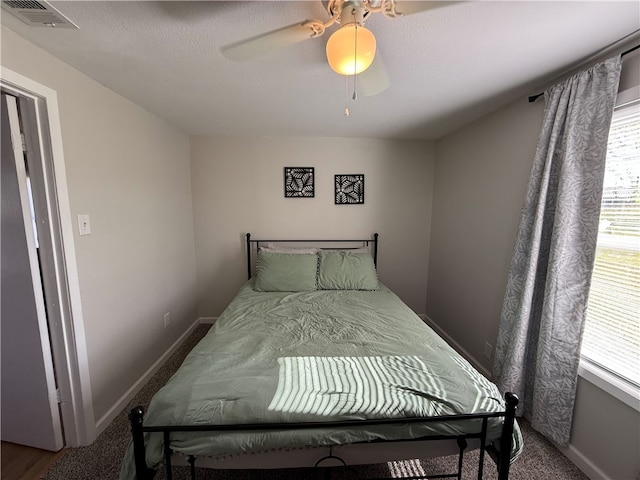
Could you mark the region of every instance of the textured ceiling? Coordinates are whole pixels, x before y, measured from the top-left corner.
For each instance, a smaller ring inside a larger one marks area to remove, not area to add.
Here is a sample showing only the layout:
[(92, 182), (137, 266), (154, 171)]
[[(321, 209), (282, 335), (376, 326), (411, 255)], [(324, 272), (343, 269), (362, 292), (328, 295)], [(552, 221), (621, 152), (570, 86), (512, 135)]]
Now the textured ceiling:
[(390, 87), (376, 96), (359, 95), (356, 101), (349, 100), (350, 117), (343, 116), (346, 98), (345, 79), (328, 68), (324, 53), (326, 40), (336, 27), (331, 27), (321, 38), (311, 39), (245, 62), (230, 61), (219, 52), (221, 46), (308, 19), (329, 19), (321, 1), (187, 2), (119, 2), (90, 1), (50, 2), (79, 26), (79, 30), (31, 27), (2, 11), (2, 24), (80, 71), (178, 127), (187, 134), (222, 135), (357, 137), (435, 139), (517, 98), (534, 93), (552, 79), (611, 44), (640, 30), (640, 2), (634, 1), (488, 1), (444, 3), (439, 8), (392, 20), (380, 14), (371, 15), (365, 24), (377, 37), (378, 51), (390, 78)]

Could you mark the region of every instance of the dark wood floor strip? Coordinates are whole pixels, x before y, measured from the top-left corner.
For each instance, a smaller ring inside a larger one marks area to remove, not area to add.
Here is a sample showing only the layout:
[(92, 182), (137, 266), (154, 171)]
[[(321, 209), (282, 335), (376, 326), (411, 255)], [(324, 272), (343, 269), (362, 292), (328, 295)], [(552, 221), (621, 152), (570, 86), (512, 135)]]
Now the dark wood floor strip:
[(7, 442), (1, 442), (0, 454), (1, 458), (0, 462), (1, 480), (39, 480), (46, 472), (52, 463), (65, 453), (65, 449), (58, 452), (51, 452), (39, 449), (15, 444)]

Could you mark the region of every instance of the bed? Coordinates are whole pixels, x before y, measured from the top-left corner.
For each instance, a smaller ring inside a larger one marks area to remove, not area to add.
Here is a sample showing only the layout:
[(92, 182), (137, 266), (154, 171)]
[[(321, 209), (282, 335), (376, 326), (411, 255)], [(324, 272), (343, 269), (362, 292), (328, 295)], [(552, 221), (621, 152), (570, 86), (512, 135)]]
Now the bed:
[[(518, 399), (508, 392), (503, 399), (497, 387), (475, 370), (377, 278), (378, 234), (366, 240), (256, 240), (246, 235), (248, 280), (204, 338), (194, 348), (174, 376), (153, 398), (146, 413), (141, 406), (131, 410), (132, 440), (122, 466), (121, 479), (149, 479), (163, 463), (171, 480), (173, 464), (190, 464), (193, 479), (196, 465), (217, 468), (254, 468), (346, 465), (454, 454), (459, 456), (458, 471), (440, 476), (460, 478), (464, 453), (479, 447), (478, 479), (482, 478), (485, 452), (495, 460), (500, 480), (508, 479), (510, 464), (523, 449), (522, 437), (514, 418)], [(258, 254), (257, 266), (253, 268), (252, 251)]]

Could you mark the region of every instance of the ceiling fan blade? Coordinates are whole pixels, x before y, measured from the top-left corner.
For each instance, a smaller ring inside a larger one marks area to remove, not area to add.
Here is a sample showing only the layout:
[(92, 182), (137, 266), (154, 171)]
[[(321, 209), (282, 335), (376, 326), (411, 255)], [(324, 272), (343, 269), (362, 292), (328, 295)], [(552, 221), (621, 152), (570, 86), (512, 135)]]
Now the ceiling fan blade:
[(305, 40), (313, 37), (315, 32), (309, 22), (303, 22), (269, 32), (225, 46), (221, 47), (222, 54), (228, 59), (241, 61), (248, 60), (270, 52)]
[(464, 3), (461, 1), (420, 1), (400, 0), (396, 0), (395, 7), (396, 12), (405, 16), (426, 11), (449, 6), (459, 3)]
[(386, 90), (390, 85), (390, 79), (386, 68), (379, 51), (377, 51), (373, 62), (370, 67), (358, 76), (359, 90), (365, 96), (374, 96)]

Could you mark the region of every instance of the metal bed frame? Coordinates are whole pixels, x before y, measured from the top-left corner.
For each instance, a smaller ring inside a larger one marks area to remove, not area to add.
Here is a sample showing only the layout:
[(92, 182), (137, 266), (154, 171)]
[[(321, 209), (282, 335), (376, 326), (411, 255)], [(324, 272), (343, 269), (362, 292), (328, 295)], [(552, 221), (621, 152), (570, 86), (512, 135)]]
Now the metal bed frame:
[[(489, 454), (496, 464), (499, 480), (508, 480), (511, 460), (510, 455), (512, 447), (515, 418), (519, 398), (508, 391), (505, 395), (505, 411), (497, 412), (426, 417), (396, 418), (316, 422), (220, 425), (184, 425), (144, 426), (144, 409), (141, 405), (134, 408), (129, 413), (132, 436), (136, 474), (137, 480), (151, 480), (155, 475), (156, 471), (146, 466), (144, 433), (162, 433), (164, 441), (164, 458), (167, 480), (173, 480), (172, 464), (171, 433), (176, 432), (268, 431), (285, 429), (292, 430), (318, 428), (339, 428), (376, 425), (416, 423), (449, 422), (464, 420), (479, 420), (481, 424), (480, 431), (465, 434), (433, 435), (412, 440), (421, 441), (453, 440), (457, 443), (458, 451), (457, 471), (433, 475), (402, 477), (408, 480), (415, 479), (455, 478), (461, 480), (464, 455), (469, 440), (479, 441), (479, 455), (477, 479), (482, 480), (485, 454)], [(246, 240), (248, 271), (248, 279), (252, 277), (252, 243), (258, 249), (262, 243), (360, 244), (368, 247), (372, 245), (374, 262), (377, 263), (378, 233), (373, 234), (373, 239), (355, 240), (252, 240), (251, 235), (247, 232)], [(504, 417), (499, 445), (487, 444), (488, 420), (497, 417)], [(196, 479), (196, 458), (192, 455), (187, 457), (192, 480)], [(316, 462), (315, 467), (327, 459), (336, 460), (346, 466), (346, 462), (332, 453), (330, 448), (330, 453)], [(337, 247), (347, 250), (359, 247)], [(384, 443), (393, 443), (385, 439)]]

